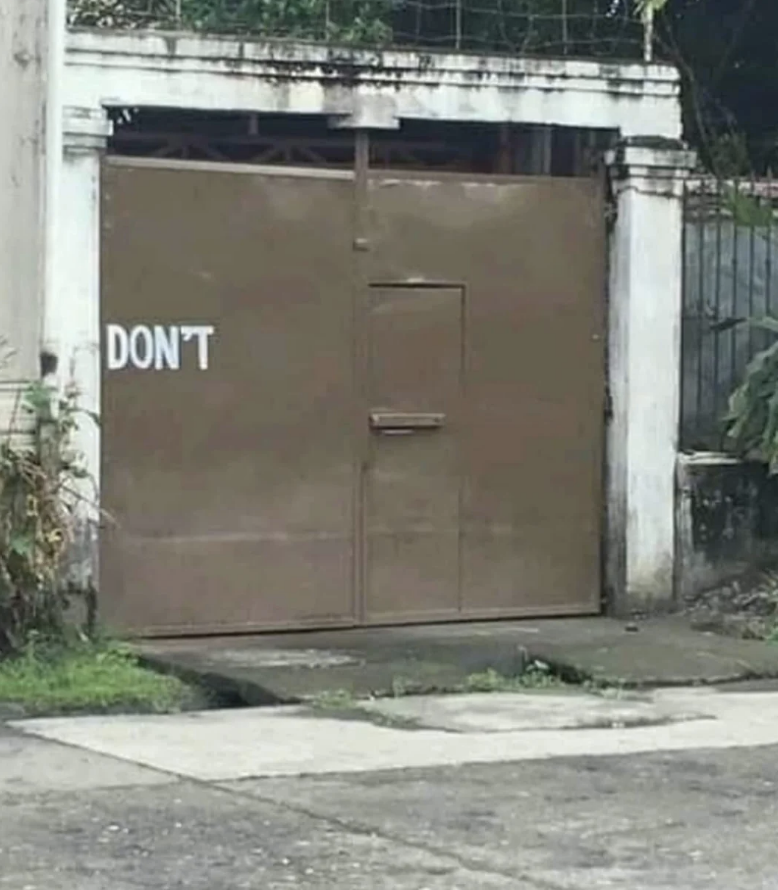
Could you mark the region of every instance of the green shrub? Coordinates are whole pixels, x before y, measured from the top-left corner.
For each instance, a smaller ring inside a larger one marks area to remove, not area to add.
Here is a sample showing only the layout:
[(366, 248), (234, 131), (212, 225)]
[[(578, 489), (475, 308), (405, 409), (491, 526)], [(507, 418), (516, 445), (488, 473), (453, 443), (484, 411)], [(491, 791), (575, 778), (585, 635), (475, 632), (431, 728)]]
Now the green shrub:
[(11, 430), (26, 429), (30, 433), (20, 436), (9, 431), (0, 444), (0, 655), (22, 651), (33, 634), (56, 639), (65, 635), (67, 609), (74, 591), (67, 581), (67, 560), (74, 529), (79, 496), (76, 481), (87, 476), (79, 457), (70, 447), (70, 440), (79, 412), (74, 391), (59, 398), (50, 387), (36, 382), (22, 396), (9, 425)]
[[(762, 461), (767, 464), (771, 475), (778, 473), (778, 340), (757, 354), (748, 365), (743, 381), (730, 397), (728, 412), (725, 419), (726, 442), (731, 449), (741, 457)], [(774, 334), (778, 334), (778, 319), (767, 317), (749, 321), (751, 325)]]

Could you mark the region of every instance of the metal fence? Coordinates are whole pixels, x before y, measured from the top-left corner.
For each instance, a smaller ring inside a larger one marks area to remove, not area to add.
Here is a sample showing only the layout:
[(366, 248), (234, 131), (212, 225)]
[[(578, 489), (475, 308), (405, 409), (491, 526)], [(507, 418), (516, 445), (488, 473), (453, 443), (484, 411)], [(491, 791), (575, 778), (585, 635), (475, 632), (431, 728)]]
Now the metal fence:
[(778, 316), (778, 272), (773, 261), (778, 254), (778, 227), (775, 209), (778, 190), (772, 181), (734, 182), (704, 180), (689, 183), (685, 203), (680, 442), (683, 450), (719, 450), (723, 445), (723, 422), (730, 394), (742, 380), (746, 367), (755, 354), (774, 340), (774, 336), (748, 325), (749, 320), (768, 315)]
[(404, 47), (540, 55), (622, 58), (640, 57), (644, 50), (644, 30), (633, 0), (68, 0), (70, 26), (120, 29), (155, 28), (267, 37), (282, 37), (370, 47)]

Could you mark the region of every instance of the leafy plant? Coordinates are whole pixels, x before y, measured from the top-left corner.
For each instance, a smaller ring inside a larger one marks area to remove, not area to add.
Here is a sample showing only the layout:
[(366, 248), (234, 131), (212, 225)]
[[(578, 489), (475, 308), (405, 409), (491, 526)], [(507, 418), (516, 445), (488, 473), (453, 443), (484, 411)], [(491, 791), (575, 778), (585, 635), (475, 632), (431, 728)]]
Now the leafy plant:
[(134, 29), (142, 27), (164, 26), (175, 27), (177, 9), (176, 0), (68, 0), (68, 23), (72, 26), (112, 29)]
[[(778, 474), (778, 339), (772, 345), (757, 354), (747, 366), (744, 382), (730, 396), (729, 408), (725, 421), (726, 441), (734, 451), (744, 457), (760, 460), (767, 463), (770, 475)], [(778, 319), (767, 317), (748, 321), (754, 327), (778, 335)]]
[[(88, 477), (79, 456), (71, 447), (71, 439), (80, 411), (74, 389), (60, 396), (43, 383), (34, 383), (18, 400), (9, 425), (10, 431), (0, 443), (0, 655), (22, 651), (33, 635), (60, 639), (65, 634), (67, 610), (74, 591), (67, 579), (67, 559), (76, 521), (76, 510), (82, 497), (76, 489), (77, 481)], [(18, 436), (19, 427), (27, 432)]]
[(116, 29), (156, 28), (183, 29), (213, 33), (250, 34), (260, 36), (336, 41), (341, 44), (379, 46), (388, 42), (392, 35), (389, 19), (391, 12), (391, 0), (264, 0), (69, 0), (68, 22), (71, 26)]
[(771, 203), (760, 201), (758, 197), (744, 192), (737, 186), (728, 186), (722, 196), (722, 207), (732, 218), (735, 224), (739, 226), (747, 226), (755, 228), (771, 226), (775, 214)]

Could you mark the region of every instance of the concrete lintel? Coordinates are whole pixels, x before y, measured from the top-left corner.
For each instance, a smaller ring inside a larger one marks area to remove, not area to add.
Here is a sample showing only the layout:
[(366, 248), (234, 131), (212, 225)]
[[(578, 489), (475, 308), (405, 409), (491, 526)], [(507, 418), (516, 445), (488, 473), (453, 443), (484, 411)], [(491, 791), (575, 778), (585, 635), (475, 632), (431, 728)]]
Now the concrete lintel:
[[(389, 51), (362, 51), (286, 41), (246, 40), (151, 32), (76, 31), (69, 34), (64, 94), (66, 104), (89, 106), (140, 106), (299, 114), (321, 114), (348, 119), (355, 114), (354, 97), (361, 94), (385, 106), (394, 104), (396, 119), (544, 124), (617, 130), (624, 136), (655, 134), (672, 140), (681, 137), (678, 72), (669, 66), (559, 59), (535, 59), (467, 54)], [(373, 126), (360, 120), (358, 109), (352, 126)], [(380, 127), (389, 125), (382, 113)]]
[(276, 67), (280, 76), (285, 66), (287, 75), (313, 73), (324, 66), (335, 80), (343, 80), (343, 72), (348, 72), (351, 79), (374, 80), (397, 77), (399, 73), (413, 73), (418, 78), (440, 79), (441, 72), (468, 74), (483, 78), (529, 76), (569, 79), (573, 77), (607, 81), (609, 90), (616, 91), (630, 85), (639, 92), (678, 94), (679, 76), (675, 66), (637, 62), (607, 62), (595, 60), (401, 50), (363, 50), (309, 42), (275, 39), (243, 39), (238, 37), (152, 31), (114, 31), (99, 29), (74, 29), (69, 32), (68, 47), (70, 54), (95, 53), (118, 61), (120, 57), (163, 58), (174, 64), (187, 61), (197, 66), (218, 63), (231, 64), (239, 71), (242, 66), (261, 64)]
[(400, 121), (397, 115), (396, 104), (391, 98), (382, 96), (365, 96), (358, 93), (353, 98), (353, 112), (343, 115), (334, 115), (329, 118), (330, 128), (339, 129), (397, 130), (400, 126)]

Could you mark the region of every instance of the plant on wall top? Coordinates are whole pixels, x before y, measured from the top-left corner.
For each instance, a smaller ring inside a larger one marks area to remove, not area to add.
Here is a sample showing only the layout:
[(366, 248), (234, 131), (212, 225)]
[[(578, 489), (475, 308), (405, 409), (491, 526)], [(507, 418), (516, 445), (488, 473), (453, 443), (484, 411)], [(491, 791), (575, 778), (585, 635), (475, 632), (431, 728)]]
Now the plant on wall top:
[(612, 56), (633, 55), (639, 42), (639, 18), (652, 15), (658, 0), (614, 0), (610, 9), (592, 0), (517, 0), (498, 3), (478, 0), (275, 0), (68, 0), (70, 26), (121, 29), (153, 28), (322, 41), (351, 46), (379, 48), (389, 45), (490, 52)]

